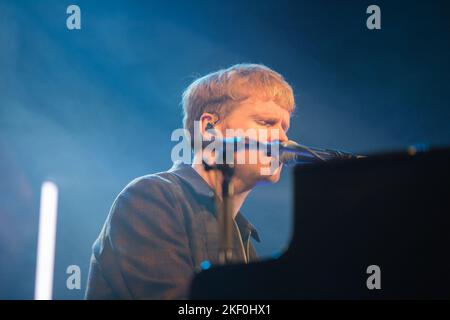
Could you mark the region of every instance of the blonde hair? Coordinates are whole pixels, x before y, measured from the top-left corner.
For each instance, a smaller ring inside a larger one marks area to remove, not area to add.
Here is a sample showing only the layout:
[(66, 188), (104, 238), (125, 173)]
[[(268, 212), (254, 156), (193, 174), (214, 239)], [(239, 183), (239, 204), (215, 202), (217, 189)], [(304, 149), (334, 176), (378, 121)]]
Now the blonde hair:
[(292, 88), (284, 79), (280, 74), (261, 64), (237, 64), (227, 68), (211, 73), (196, 80), (185, 90), (182, 96), (182, 103), (184, 115), (183, 122), (184, 129), (188, 130), (191, 136), (194, 137), (194, 121), (200, 120), (201, 115), (206, 112), (218, 115), (221, 120), (224, 117), (231, 111), (232, 107), (251, 96), (255, 96), (265, 100), (272, 100), (281, 107), (291, 112), (295, 109), (295, 102)]

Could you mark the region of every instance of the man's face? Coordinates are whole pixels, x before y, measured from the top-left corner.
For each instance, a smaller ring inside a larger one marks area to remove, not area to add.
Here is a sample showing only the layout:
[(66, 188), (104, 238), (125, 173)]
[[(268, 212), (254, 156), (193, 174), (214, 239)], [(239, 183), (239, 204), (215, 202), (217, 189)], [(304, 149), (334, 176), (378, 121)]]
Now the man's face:
[[(282, 142), (288, 140), (286, 133), (290, 125), (290, 113), (285, 109), (281, 107), (271, 100), (263, 100), (256, 98), (249, 98), (233, 108), (231, 112), (220, 122), (219, 128), (226, 137), (226, 129), (230, 129), (247, 131), (248, 129), (252, 129), (258, 133), (263, 130), (267, 132), (266, 141), (278, 140)], [(246, 160), (248, 160), (251, 152), (256, 153), (257, 159), (256, 163), (249, 163), (246, 161), (245, 164), (237, 164), (235, 167), (234, 183), (235, 189), (243, 191), (251, 188), (259, 182), (278, 182), (280, 175), (282, 166), (277, 164), (277, 169), (269, 174), (262, 174), (264, 167), (266, 172), (270, 170), (272, 158), (267, 156), (264, 152), (259, 152), (255, 150), (248, 150), (240, 152), (246, 152)], [(264, 139), (259, 133), (257, 139), (259, 140)], [(279, 161), (275, 158), (274, 161)]]

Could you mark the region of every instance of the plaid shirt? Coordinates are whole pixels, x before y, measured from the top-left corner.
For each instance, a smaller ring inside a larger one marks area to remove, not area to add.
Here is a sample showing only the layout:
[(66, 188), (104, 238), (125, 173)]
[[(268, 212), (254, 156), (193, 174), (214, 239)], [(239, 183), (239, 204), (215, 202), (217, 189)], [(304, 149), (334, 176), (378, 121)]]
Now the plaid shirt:
[[(219, 231), (214, 202), (214, 192), (198, 173), (190, 166), (183, 164), (176, 164), (169, 171), (145, 176), (133, 180), (116, 198), (101, 232), (93, 247), (86, 293), (86, 299), (184, 299), (188, 298), (190, 284), (193, 277), (207, 263), (218, 264), (219, 240)], [(235, 262), (250, 262), (258, 259), (250, 237), (260, 242), (257, 231), (240, 212), (236, 215), (233, 233), (233, 256)]]

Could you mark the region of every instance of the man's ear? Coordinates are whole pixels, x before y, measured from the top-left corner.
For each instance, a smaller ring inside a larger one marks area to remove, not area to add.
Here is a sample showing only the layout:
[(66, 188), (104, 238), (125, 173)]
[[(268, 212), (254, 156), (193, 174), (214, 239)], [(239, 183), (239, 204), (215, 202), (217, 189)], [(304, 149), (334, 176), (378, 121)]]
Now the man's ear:
[(203, 113), (200, 118), (200, 127), (201, 125), (200, 131), (203, 136), (207, 135), (211, 135), (211, 132), (206, 131), (217, 130), (220, 128), (216, 128), (216, 125), (218, 121), (218, 116), (214, 114), (208, 113)]

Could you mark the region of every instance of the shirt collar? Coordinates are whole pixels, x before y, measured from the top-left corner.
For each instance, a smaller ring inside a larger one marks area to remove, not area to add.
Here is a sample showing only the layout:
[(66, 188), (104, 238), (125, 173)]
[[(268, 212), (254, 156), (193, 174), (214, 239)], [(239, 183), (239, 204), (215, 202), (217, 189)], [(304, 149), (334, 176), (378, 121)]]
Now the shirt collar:
[[(207, 197), (212, 199), (214, 196), (214, 192), (206, 182), (190, 165), (177, 161), (169, 171), (177, 176), (187, 183), (198, 194), (202, 196)], [(255, 240), (259, 242), (261, 241), (258, 232), (254, 226), (238, 211), (235, 220), (239, 227), (249, 231), (251, 235)]]

